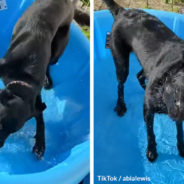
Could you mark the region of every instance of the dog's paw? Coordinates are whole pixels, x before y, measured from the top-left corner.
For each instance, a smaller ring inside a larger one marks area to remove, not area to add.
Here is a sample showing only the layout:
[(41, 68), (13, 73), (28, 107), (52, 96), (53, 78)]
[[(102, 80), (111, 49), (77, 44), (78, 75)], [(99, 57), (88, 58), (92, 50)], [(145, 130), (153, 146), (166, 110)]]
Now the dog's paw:
[(148, 159), (150, 162), (154, 162), (158, 156), (157, 152), (156, 151), (152, 151), (148, 150), (146, 151), (146, 155)]
[(52, 88), (53, 88), (53, 84), (51, 79), (47, 77), (46, 77), (44, 81), (44, 88), (48, 90)]
[(180, 156), (183, 157), (184, 157), (184, 145), (180, 146), (178, 146), (178, 151)]
[(32, 151), (38, 160), (39, 160), (43, 157), (45, 150), (45, 145), (43, 145), (35, 144)]
[(121, 104), (117, 104), (115, 108), (114, 107), (114, 111), (118, 114), (117, 115), (121, 117), (122, 116), (126, 113), (127, 110), (125, 104), (123, 103), (124, 104), (119, 105)]

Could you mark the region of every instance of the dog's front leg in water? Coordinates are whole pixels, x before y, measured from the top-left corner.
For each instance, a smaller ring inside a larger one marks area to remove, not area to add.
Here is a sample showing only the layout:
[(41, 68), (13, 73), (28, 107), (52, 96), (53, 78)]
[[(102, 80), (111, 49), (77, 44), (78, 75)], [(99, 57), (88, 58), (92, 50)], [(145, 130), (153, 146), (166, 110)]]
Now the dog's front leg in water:
[(158, 156), (156, 148), (156, 144), (154, 130), (154, 125), (153, 127), (154, 121), (154, 112), (150, 109), (146, 103), (144, 105), (144, 119), (146, 124), (147, 134), (148, 144), (146, 154), (149, 161), (153, 162), (157, 157)]
[(38, 159), (42, 159), (40, 158), (44, 155), (45, 149), (45, 127), (43, 117), (43, 111), (46, 107), (46, 106), (43, 102), (42, 104), (41, 96), (40, 94), (37, 98), (36, 103), (36, 107), (37, 111), (35, 116), (36, 122), (36, 131), (35, 140), (35, 144), (33, 148), (33, 152), (36, 156)]
[(180, 156), (184, 157), (184, 147), (183, 132), (183, 123), (181, 122), (176, 122), (177, 134), (177, 146)]

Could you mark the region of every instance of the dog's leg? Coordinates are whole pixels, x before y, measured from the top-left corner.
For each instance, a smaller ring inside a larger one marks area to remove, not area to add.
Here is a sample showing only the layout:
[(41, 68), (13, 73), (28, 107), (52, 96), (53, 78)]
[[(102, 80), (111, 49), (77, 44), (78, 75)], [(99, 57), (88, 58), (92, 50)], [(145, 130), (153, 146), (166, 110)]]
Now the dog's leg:
[[(56, 64), (58, 62), (59, 58), (63, 53), (65, 49), (69, 39), (69, 25), (67, 25), (59, 28), (52, 42), (51, 50), (51, 54), (50, 65)], [(51, 89), (53, 87), (53, 83), (49, 72), (49, 66), (48, 66), (44, 83), (44, 88), (47, 89)]]
[(125, 114), (126, 110), (126, 106), (124, 100), (124, 83), (125, 83), (129, 73), (129, 55), (130, 51), (126, 48), (129, 48), (125, 46), (122, 48), (122, 44), (119, 48), (117, 43), (113, 43), (115, 44), (112, 44), (111, 49), (114, 60), (115, 65), (116, 69), (116, 73), (118, 82), (118, 97), (116, 106), (114, 109), (117, 113), (118, 116), (122, 116)]
[(124, 84), (123, 82), (119, 82), (118, 87), (118, 97), (116, 107), (114, 109), (117, 113), (118, 116), (123, 116), (125, 113), (127, 109), (126, 110), (126, 106), (124, 100)]
[(123, 116), (125, 114), (126, 110), (126, 106), (124, 100), (124, 83), (125, 83), (128, 76), (129, 70), (129, 63), (128, 58), (118, 58), (117, 60), (115, 56), (114, 58), (116, 69), (116, 73), (118, 81), (118, 97), (116, 106), (114, 110), (116, 111), (118, 116)]
[(183, 126), (182, 122), (176, 122), (177, 134), (177, 146), (180, 156), (184, 157), (184, 147), (183, 132)]
[(137, 73), (137, 78), (142, 88), (145, 89), (146, 88), (146, 84), (145, 83), (146, 77), (145, 77), (143, 69)]
[(70, 26), (68, 25), (64, 26), (63, 26), (59, 28), (52, 42), (52, 47), (51, 45), (52, 49), (51, 56), (50, 64), (53, 65), (51, 64), (56, 64), (59, 58), (63, 53), (65, 49), (69, 39), (69, 30)]
[(43, 117), (43, 112), (42, 112), (45, 108), (45, 107), (42, 102), (41, 97), (41, 96), (40, 94), (37, 98), (36, 103), (36, 109), (39, 109), (36, 111), (38, 111), (35, 117), (36, 121), (36, 131), (35, 140), (35, 144), (33, 148), (33, 152), (36, 156), (38, 159), (42, 159), (40, 158), (44, 155), (45, 149), (45, 129)]
[(144, 119), (146, 124), (147, 134), (148, 143), (147, 150), (146, 154), (149, 161), (153, 162), (157, 157), (158, 156), (156, 148), (156, 144), (154, 132), (154, 126), (153, 128), (154, 120), (154, 113), (148, 109), (146, 104), (144, 104)]

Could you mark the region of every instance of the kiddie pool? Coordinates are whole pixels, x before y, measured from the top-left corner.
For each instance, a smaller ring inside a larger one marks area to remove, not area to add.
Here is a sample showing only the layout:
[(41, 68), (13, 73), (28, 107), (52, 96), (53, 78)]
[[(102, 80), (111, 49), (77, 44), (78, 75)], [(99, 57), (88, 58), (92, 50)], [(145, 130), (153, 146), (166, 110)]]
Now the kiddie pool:
[[(113, 61), (110, 50), (105, 49), (105, 43), (106, 33), (111, 31), (113, 20), (112, 16), (108, 10), (94, 12), (94, 49), (95, 53), (94, 70), (94, 116), (94, 168), (95, 184), (100, 183), (98, 177), (99, 176), (116, 176), (121, 182), (111, 182), (114, 183), (122, 183), (123, 179), (129, 181), (132, 179), (133, 183), (171, 184), (184, 184), (184, 159), (179, 156), (176, 146), (176, 132), (175, 123), (165, 115), (156, 115), (154, 126), (157, 144), (158, 158), (154, 163), (150, 163), (147, 159), (145, 154), (147, 143), (146, 130), (143, 118), (143, 109), (144, 91), (140, 86), (136, 76), (137, 73), (141, 68), (134, 54), (131, 55), (130, 60), (130, 73), (127, 81), (125, 85), (125, 100), (127, 107), (126, 115), (121, 118), (117, 116), (113, 109), (115, 107), (117, 98), (117, 83)], [(179, 36), (184, 39), (184, 15), (156, 10), (144, 10), (154, 15), (162, 21)], [(145, 181), (140, 182), (136, 181), (136, 177), (144, 177)], [(102, 183), (112, 183), (106, 180)], [(122, 178), (127, 176), (130, 178)]]
[[(51, 74), (54, 84), (54, 88), (50, 90), (43, 90), (42, 93), (43, 101), (47, 104), (47, 108), (44, 112), (44, 117), (46, 129), (46, 151), (44, 157), (41, 161), (37, 160), (32, 153), (32, 149), (34, 142), (33, 137), (35, 133), (35, 120), (33, 119), (26, 123), (26, 126), (17, 133), (9, 137), (3, 148), (0, 151), (0, 184), (39, 184), (43, 183), (48, 184), (78, 184), (89, 172), (89, 43), (88, 41), (76, 25), (72, 24), (71, 29), (70, 40), (68, 45), (58, 64), (51, 67)], [(33, 0), (7, 0), (7, 9), (1, 10), (0, 13), (0, 23), (1, 27), (0, 32), (0, 56), (2, 58), (9, 45), (10, 40), (13, 27), (19, 16), (29, 7)], [(1, 81), (0, 87), (3, 88), (3, 85)]]

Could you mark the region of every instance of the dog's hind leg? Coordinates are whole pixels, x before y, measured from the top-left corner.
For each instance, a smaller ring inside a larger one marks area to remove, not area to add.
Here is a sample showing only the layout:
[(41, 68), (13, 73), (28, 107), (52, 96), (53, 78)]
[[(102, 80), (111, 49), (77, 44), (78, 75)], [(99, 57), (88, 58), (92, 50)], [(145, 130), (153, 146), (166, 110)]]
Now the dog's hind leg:
[[(69, 39), (69, 30), (70, 26), (68, 25), (67, 25), (59, 28), (52, 42), (51, 49), (51, 54), (50, 65), (56, 64), (58, 62), (59, 58), (63, 53), (65, 49)], [(46, 74), (46, 76), (44, 84), (44, 88), (47, 89), (51, 89), (53, 86), (52, 80), (49, 71), (49, 66), (48, 66)]]
[(46, 107), (46, 106), (43, 102), (42, 104), (41, 95), (39, 95), (36, 100), (36, 109), (37, 111), (35, 116), (36, 122), (36, 131), (35, 140), (35, 144), (33, 148), (33, 152), (39, 160), (40, 159), (42, 159), (40, 158), (44, 155), (45, 149), (45, 129), (43, 117), (43, 111)]
[(129, 73), (129, 56), (130, 50), (128, 46), (124, 45), (121, 42), (120, 44), (118, 39), (118, 41), (112, 39), (111, 44), (111, 51), (113, 56), (116, 69), (116, 73), (118, 82), (118, 97), (116, 106), (114, 109), (117, 113), (118, 116), (122, 116), (125, 114), (126, 110), (126, 106), (124, 100), (124, 83), (125, 83)]
[(52, 64), (56, 64), (59, 58), (63, 53), (65, 49), (69, 39), (69, 30), (70, 26), (69, 25), (65, 25), (65, 26), (60, 27), (57, 32), (52, 42), (51, 51), (51, 58), (50, 62), (51, 66)]
[(176, 122), (177, 134), (177, 146), (180, 156), (184, 157), (184, 147), (183, 132), (183, 123), (181, 122)]
[(146, 87), (146, 82), (145, 84), (146, 77), (145, 77), (143, 69), (136, 74), (138, 75), (136, 75), (139, 82), (142, 88), (145, 89)]
[(146, 104), (144, 104), (144, 119), (146, 124), (147, 134), (148, 144), (146, 154), (149, 161), (153, 162), (157, 157), (158, 156), (156, 148), (156, 144), (154, 130), (154, 125), (153, 127), (154, 121), (154, 113), (150, 110)]

